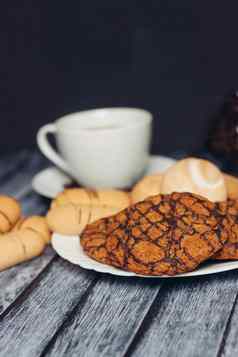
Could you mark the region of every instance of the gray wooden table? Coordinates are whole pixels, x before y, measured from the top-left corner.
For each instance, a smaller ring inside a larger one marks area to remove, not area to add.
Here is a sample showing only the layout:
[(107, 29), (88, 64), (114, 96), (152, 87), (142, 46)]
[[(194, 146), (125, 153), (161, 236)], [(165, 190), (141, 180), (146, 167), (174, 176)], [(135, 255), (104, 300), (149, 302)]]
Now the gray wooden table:
[[(53, 250), (49, 247), (41, 257), (0, 273), (0, 356), (14, 357), (55, 356), (113, 356), (138, 356), (142, 357), (157, 356), (180, 356), (184, 357), (205, 356), (238, 356), (238, 271), (234, 271), (205, 277), (163, 280), (114, 277), (84, 270), (57, 257)], [(44, 213), (50, 203), (33, 192), (31, 186), (31, 180), (35, 173), (47, 165), (44, 159), (36, 152), (21, 151), (17, 154), (0, 159), (0, 192), (13, 195), (22, 201), (24, 214)]]

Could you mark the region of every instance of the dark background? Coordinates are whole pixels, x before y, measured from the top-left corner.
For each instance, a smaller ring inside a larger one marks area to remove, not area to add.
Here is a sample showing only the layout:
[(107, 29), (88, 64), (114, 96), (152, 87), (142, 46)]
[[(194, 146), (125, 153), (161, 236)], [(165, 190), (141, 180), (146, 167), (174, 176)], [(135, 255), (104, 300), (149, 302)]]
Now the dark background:
[(152, 111), (155, 117), (155, 129), (152, 151), (158, 153), (170, 153), (176, 150), (190, 151), (201, 147), (206, 137), (210, 114), (214, 113), (226, 92), (238, 85), (238, 47), (237, 43), (238, 27), (238, 1), (202, 1), (172, 0), (138, 1), (128, 0), (114, 1), (110, 0), (46, 1), (18, 1), (2, 1), (0, 8), (0, 43), (1, 47), (0, 56), (1, 79), (0, 92), (0, 127), (1, 137), (0, 152), (12, 151), (22, 147), (35, 145), (35, 135), (38, 128), (43, 124), (54, 120), (65, 113), (89, 108), (109, 106), (140, 106)]

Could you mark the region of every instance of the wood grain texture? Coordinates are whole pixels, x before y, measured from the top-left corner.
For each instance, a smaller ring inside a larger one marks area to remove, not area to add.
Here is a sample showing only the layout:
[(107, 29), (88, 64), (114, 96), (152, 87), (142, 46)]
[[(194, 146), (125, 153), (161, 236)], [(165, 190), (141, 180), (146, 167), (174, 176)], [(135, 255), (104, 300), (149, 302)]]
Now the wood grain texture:
[(78, 267), (68, 263), (57, 257), (53, 264), (48, 267), (42, 276), (35, 280), (33, 283), (15, 302), (2, 316), (0, 320), (0, 356), (7, 356), (30, 357), (39, 356), (61, 325), (73, 311), (75, 307), (81, 300), (88, 289), (96, 280), (97, 275), (88, 271), (84, 271)]
[(55, 255), (51, 247), (48, 247), (44, 253), (44, 254), (39, 257), (11, 268), (5, 271), (0, 273), (0, 314), (4, 312), (11, 304), (24, 290), (39, 274), (49, 263)]
[[(46, 161), (41, 154), (37, 151), (32, 152), (28, 151), (24, 160), (20, 167), (18, 163), (17, 158), (12, 158), (13, 164), (15, 161), (16, 171), (12, 170), (11, 175), (9, 175), (2, 180), (0, 180), (0, 193), (11, 195), (18, 199), (20, 199), (32, 190), (31, 182), (34, 175), (46, 166)], [(3, 172), (5, 169), (3, 164), (3, 166)]]
[(94, 287), (91, 291), (84, 306), (78, 306), (66, 328), (61, 330), (56, 339), (47, 350), (47, 356), (88, 356), (92, 357), (101, 356), (123, 356), (131, 342), (135, 336), (150, 307), (157, 295), (162, 284), (160, 280), (153, 279), (120, 278), (116, 277), (104, 276)]
[(237, 294), (236, 299), (236, 300), (233, 306), (233, 309), (230, 315), (229, 322), (226, 327), (225, 334), (224, 332), (223, 340), (220, 346), (219, 352), (217, 357), (230, 357), (232, 356), (237, 357), (238, 355), (238, 326), (237, 322), (238, 316), (238, 296)]
[(47, 211), (49, 207), (51, 201), (44, 198), (43, 198), (34, 192), (30, 191), (30, 192), (23, 196), (20, 201), (21, 202), (22, 210), (23, 215), (35, 215), (33, 214), (40, 215), (44, 215)]
[(20, 172), (26, 167), (26, 163), (31, 159), (31, 153), (24, 150), (13, 155), (9, 155), (5, 157), (1, 157), (0, 160), (0, 193), (5, 194), (12, 194), (11, 183), (14, 182), (15, 176)]
[(1, 170), (0, 171), (0, 181), (3, 182), (9, 180), (7, 179), (16, 173), (16, 172), (20, 170), (21, 170), (23, 166), (24, 168), (25, 162), (30, 156), (30, 152), (26, 150), (21, 150), (21, 151), (8, 155), (1, 157), (0, 158), (0, 166)]
[(214, 357), (218, 354), (234, 303), (236, 299), (238, 288), (238, 271), (215, 275), (196, 279), (175, 280), (165, 289), (163, 294), (158, 296), (147, 318), (147, 320), (141, 330), (140, 338), (132, 344), (127, 356), (165, 356), (172, 357), (176, 356), (191, 357), (198, 357), (203, 356), (210, 357)]

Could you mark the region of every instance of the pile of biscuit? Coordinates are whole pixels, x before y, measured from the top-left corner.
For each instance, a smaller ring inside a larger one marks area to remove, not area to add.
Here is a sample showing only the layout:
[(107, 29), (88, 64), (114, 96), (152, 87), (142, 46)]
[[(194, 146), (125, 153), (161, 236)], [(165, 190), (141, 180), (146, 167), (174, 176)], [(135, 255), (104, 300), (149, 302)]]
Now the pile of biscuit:
[(76, 235), (81, 233), (87, 224), (91, 223), (101, 218), (113, 215), (133, 204), (142, 201), (151, 196), (161, 194), (169, 194), (173, 192), (188, 192), (197, 194), (208, 199), (213, 202), (222, 202), (228, 199), (238, 199), (238, 178), (224, 174), (211, 162), (204, 160), (192, 158), (188, 158), (178, 162), (169, 168), (165, 173), (146, 176), (133, 187), (131, 192), (127, 192), (118, 190), (93, 190), (81, 188), (68, 188), (58, 194), (56, 198), (52, 201), (50, 209), (47, 215), (47, 221), (51, 230), (58, 233), (68, 235)]
[(165, 172), (147, 176), (137, 183), (130, 192), (115, 190), (94, 190), (83, 188), (68, 188), (59, 194), (52, 202), (46, 217), (34, 216), (26, 218), (22, 217), (20, 203), (10, 197), (0, 195), (0, 271), (14, 265), (40, 255), (50, 240), (51, 232), (55, 232), (66, 235), (80, 235), (80, 242), (86, 254), (97, 261), (126, 270), (140, 274), (153, 275), (173, 275), (190, 271), (196, 268), (207, 259), (238, 259), (238, 179), (223, 173), (215, 165), (208, 161), (194, 158), (187, 158), (176, 163)]
[[(203, 262), (209, 259), (223, 259), (238, 258), (238, 227), (237, 218), (238, 207), (232, 204), (228, 206), (221, 203), (214, 203), (198, 195), (184, 192), (152, 196), (124, 210), (113, 216), (101, 219), (88, 225), (81, 235), (80, 242), (87, 255), (100, 262), (142, 275), (174, 275), (191, 271), (195, 269)], [(235, 215), (227, 213), (228, 211), (235, 212)]]
[(17, 264), (28, 260), (41, 254), (48, 243), (50, 242), (51, 234), (45, 217), (38, 216), (23, 217), (21, 213), (21, 206), (19, 202), (13, 198), (5, 195), (0, 195), (0, 271), (1, 271)]
[(95, 191), (77, 188), (64, 190), (53, 202), (47, 216), (47, 222), (52, 230), (62, 234), (81, 234), (80, 242), (85, 252), (92, 258), (100, 262), (140, 274), (153, 275), (173, 275), (190, 271), (196, 268), (207, 259), (238, 259), (238, 179), (222, 173), (215, 165), (208, 161), (193, 158), (189, 158), (177, 162), (164, 173), (147, 176), (135, 185), (131, 192), (126, 192), (114, 190), (100, 191)]

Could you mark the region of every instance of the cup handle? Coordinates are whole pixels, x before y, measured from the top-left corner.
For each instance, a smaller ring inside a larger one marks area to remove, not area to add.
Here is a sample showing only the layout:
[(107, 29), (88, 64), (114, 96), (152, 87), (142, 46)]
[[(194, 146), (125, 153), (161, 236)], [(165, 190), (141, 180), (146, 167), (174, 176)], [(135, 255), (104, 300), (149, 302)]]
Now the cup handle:
[(57, 166), (66, 173), (71, 175), (70, 170), (67, 164), (61, 157), (52, 147), (49, 143), (47, 136), (49, 134), (55, 134), (57, 131), (55, 124), (48, 124), (40, 128), (37, 134), (37, 143), (39, 148), (44, 155)]

